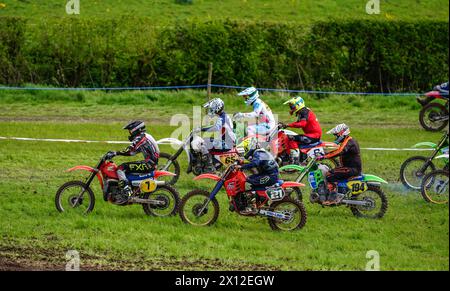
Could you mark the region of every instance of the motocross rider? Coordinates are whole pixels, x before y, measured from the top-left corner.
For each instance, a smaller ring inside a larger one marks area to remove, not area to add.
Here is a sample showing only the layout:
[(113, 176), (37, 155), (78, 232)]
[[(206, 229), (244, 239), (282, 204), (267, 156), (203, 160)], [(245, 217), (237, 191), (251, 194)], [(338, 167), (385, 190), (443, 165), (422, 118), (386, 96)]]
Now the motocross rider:
[(238, 96), (242, 96), (245, 100), (245, 104), (253, 107), (253, 111), (249, 113), (236, 113), (234, 116), (235, 119), (251, 119), (256, 120), (256, 124), (248, 126), (248, 134), (251, 135), (259, 134), (260, 135), (267, 135), (275, 130), (276, 124), (275, 119), (271, 110), (266, 103), (262, 101), (259, 97), (259, 93), (257, 89), (253, 87), (249, 87), (238, 94)]
[(160, 152), (156, 141), (150, 134), (146, 133), (145, 123), (142, 121), (132, 121), (122, 128), (128, 130), (129, 134), (128, 140), (132, 143), (125, 150), (116, 152), (114, 151), (108, 152), (106, 158), (107, 160), (111, 159), (115, 156), (133, 156), (138, 153), (142, 153), (145, 160), (141, 161), (123, 163), (118, 167), (117, 174), (119, 178), (119, 186), (122, 191), (122, 195), (116, 199), (116, 203), (121, 204), (127, 203), (132, 193), (132, 190), (130, 184), (125, 173), (148, 173), (156, 169)]
[(322, 204), (327, 205), (339, 203), (344, 196), (340, 193), (338, 194), (336, 190), (336, 184), (338, 181), (347, 179), (351, 177), (362, 175), (362, 164), (359, 145), (357, 141), (349, 135), (350, 133), (350, 128), (345, 124), (343, 123), (338, 125), (334, 128), (327, 132), (327, 134), (332, 134), (336, 137), (335, 143), (339, 145), (338, 149), (329, 153), (323, 157), (328, 159), (334, 157), (339, 156), (341, 165), (329, 171), (326, 176), (326, 180), (328, 184), (328, 197)]
[[(251, 162), (236, 167), (243, 170), (247, 170), (255, 168), (257, 169), (258, 173), (247, 177), (247, 181), (251, 186), (251, 190), (257, 190), (276, 184), (279, 180), (279, 174), (278, 165), (273, 156), (268, 152), (265, 149), (259, 148), (257, 140), (255, 137), (250, 137), (241, 142), (241, 144), (237, 146), (238, 151), (244, 154), (244, 158)], [(250, 206), (240, 213), (242, 214), (254, 214), (256, 210), (256, 193), (252, 191), (250, 199)]]
[(297, 121), (289, 124), (280, 123), (280, 127), (283, 128), (291, 127), (292, 128), (301, 128), (305, 134), (295, 135), (289, 144), (291, 149), (290, 156), (292, 164), (298, 164), (300, 156), (299, 146), (305, 145), (305, 146), (319, 142), (321, 138), (322, 134), (322, 130), (318, 120), (316, 116), (312, 110), (305, 106), (305, 103), (302, 97), (298, 96), (285, 102), (284, 104), (288, 104), (290, 108), (290, 115), (296, 114), (297, 118)]
[(201, 144), (195, 146), (201, 149), (202, 154), (208, 158), (208, 162), (207, 167), (210, 171), (214, 171), (215, 169), (213, 162), (213, 158), (209, 151), (211, 150), (223, 152), (230, 151), (233, 147), (235, 143), (236, 137), (233, 131), (233, 127), (232, 123), (230, 119), (224, 110), (224, 102), (219, 98), (214, 98), (202, 106), (205, 108), (209, 117), (213, 117), (217, 116), (218, 118), (215, 124), (212, 126), (194, 129), (194, 133), (205, 132), (209, 132), (220, 133), (220, 138), (216, 139), (213, 136), (205, 140), (201, 139)]

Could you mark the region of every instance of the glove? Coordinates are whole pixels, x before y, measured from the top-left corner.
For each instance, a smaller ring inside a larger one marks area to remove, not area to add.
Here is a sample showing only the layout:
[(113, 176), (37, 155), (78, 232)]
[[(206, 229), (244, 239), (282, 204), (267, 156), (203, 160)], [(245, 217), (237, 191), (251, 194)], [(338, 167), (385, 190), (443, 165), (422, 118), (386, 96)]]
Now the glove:
[(316, 161), (321, 161), (325, 159), (325, 156), (321, 155), (322, 156), (316, 156)]
[(109, 151), (105, 156), (105, 160), (110, 160), (117, 155), (117, 153), (113, 151)]
[(243, 118), (244, 116), (244, 114), (239, 112), (240, 113), (235, 113), (233, 116), (233, 120), (238, 120)]
[(288, 127), (288, 125), (281, 122), (280, 123), (279, 121), (278, 126), (280, 129), (284, 129)]

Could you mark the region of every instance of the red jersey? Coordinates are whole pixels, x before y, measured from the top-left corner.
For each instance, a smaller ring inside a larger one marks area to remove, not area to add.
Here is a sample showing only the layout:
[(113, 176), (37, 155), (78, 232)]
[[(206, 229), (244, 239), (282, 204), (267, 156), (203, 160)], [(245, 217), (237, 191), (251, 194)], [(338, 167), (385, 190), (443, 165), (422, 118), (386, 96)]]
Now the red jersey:
[(305, 107), (304, 107), (297, 113), (298, 119), (297, 121), (287, 125), (289, 126), (287, 127), (300, 128), (303, 130), (305, 136), (309, 137), (310, 138), (320, 139), (322, 135), (322, 130), (318, 120), (316, 116), (309, 108)]

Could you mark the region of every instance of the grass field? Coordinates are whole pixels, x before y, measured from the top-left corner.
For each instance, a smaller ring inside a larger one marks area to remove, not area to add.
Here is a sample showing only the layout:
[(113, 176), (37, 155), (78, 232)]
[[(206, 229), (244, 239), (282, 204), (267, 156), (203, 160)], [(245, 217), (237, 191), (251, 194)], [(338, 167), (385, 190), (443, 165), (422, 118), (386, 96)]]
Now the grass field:
[[(305, 203), (309, 217), (305, 228), (298, 232), (282, 233), (271, 231), (265, 219), (239, 217), (229, 212), (224, 192), (220, 196), (221, 213), (215, 226), (204, 228), (196, 228), (183, 224), (179, 217), (159, 219), (146, 217), (140, 206), (118, 207), (103, 202), (98, 184), (94, 188), (98, 202), (93, 213), (86, 217), (58, 214), (54, 206), (54, 193), (64, 181), (81, 177), (64, 172), (67, 168), (80, 164), (94, 165), (103, 153), (112, 149), (120, 149), (121, 145), (60, 143), (0, 140), (0, 269), (64, 269), (66, 250), (79, 250), (81, 258), (81, 269), (220, 270), (363, 270), (367, 264), (366, 252), (373, 249), (381, 253), (381, 270), (449, 270), (449, 216), (448, 205), (429, 205), (417, 193), (405, 191), (398, 180), (399, 167), (407, 157), (428, 152), (388, 151), (362, 151), (364, 172), (378, 175), (391, 182), (385, 189), (390, 205), (386, 216), (380, 220), (356, 219), (347, 208), (328, 209)], [(22, 92), (2, 91), (0, 99), (0, 136), (12, 137), (61, 138), (96, 140), (126, 140), (126, 134), (121, 128), (125, 122), (135, 118), (146, 120), (150, 132), (157, 138), (168, 137), (176, 127), (168, 125), (173, 114), (182, 113), (192, 116), (191, 107), (204, 103), (205, 91), (108, 93), (44, 92)], [(346, 122), (351, 126), (352, 133), (362, 147), (391, 147), (406, 148), (420, 141), (437, 141), (441, 134), (425, 132), (418, 124), (418, 106), (413, 97), (347, 96), (332, 96), (319, 99), (312, 96), (304, 96), (308, 106), (316, 112), (325, 130), (337, 123)], [(262, 96), (283, 121), (290, 118), (281, 102), (289, 97), (285, 94)], [(213, 186), (207, 182), (195, 183), (190, 175), (183, 174), (176, 187), (182, 196), (195, 187), (209, 189)], [(233, 95), (219, 95), (226, 101), (228, 113), (247, 110), (241, 100)], [(161, 150), (175, 152), (172, 148), (165, 146)], [(182, 163), (182, 170), (186, 170), (186, 159)], [(118, 157), (118, 163), (126, 160)]]
[[(124, 15), (142, 16), (154, 20), (155, 25), (163, 25), (172, 23), (177, 20), (183, 20), (244, 19), (258, 21), (291, 21), (306, 23), (319, 20), (338, 19), (373, 19), (393, 21), (398, 20), (404, 20), (415, 21), (419, 19), (425, 19), (448, 20), (448, 1), (440, 0), (381, 0), (381, 11), (379, 15), (367, 15), (365, 7), (368, 0), (343, 0), (339, 1), (329, 0), (316, 1), (312, 0), (224, 0), (220, 1), (214, 0), (194, 0), (192, 5), (184, 5), (176, 4), (175, 0), (140, 1), (136, 0), (92, 1), (80, 0), (80, 17), (93, 17), (112, 18)], [(6, 15), (25, 16), (38, 21), (45, 17), (67, 17), (65, 10), (66, 1), (54, 0), (43, 1), (21, 0), (0, 0), (0, 15)]]

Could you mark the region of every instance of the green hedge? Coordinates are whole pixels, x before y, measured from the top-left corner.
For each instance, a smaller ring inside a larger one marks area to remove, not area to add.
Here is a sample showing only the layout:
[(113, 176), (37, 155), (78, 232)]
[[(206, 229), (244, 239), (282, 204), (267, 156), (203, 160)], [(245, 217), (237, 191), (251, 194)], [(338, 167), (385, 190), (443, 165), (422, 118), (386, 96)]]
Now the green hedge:
[(183, 22), (171, 27), (155, 27), (149, 20), (137, 18), (121, 18), (113, 20), (89, 20), (70, 18), (43, 21), (40, 25), (30, 25), (22, 18), (0, 17), (0, 84), (15, 85), (30, 83), (60, 86), (141, 86), (205, 84), (207, 79), (208, 62), (214, 62), (213, 82), (219, 84), (306, 89), (327, 90), (404, 91), (427, 90), (435, 84), (448, 79), (448, 23), (432, 21), (404, 22), (383, 22), (377, 21), (321, 22), (307, 26), (283, 23), (221, 22)]

